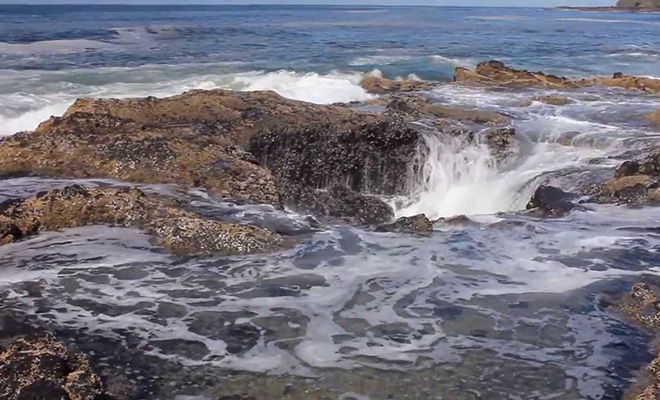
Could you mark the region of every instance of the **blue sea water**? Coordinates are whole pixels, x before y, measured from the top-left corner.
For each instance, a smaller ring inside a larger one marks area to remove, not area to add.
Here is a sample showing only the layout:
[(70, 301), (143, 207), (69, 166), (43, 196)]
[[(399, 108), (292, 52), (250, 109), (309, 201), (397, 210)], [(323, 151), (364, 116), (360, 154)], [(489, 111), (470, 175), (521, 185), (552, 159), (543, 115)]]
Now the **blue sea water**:
[[(327, 97), (303, 94), (311, 86), (326, 92), (331, 81), (297, 81), (301, 74), (350, 74), (365, 73), (377, 69), (391, 78), (413, 74), (423, 79), (450, 80), (456, 66), (470, 67), (483, 60), (498, 59), (515, 66), (571, 76), (624, 72), (628, 74), (660, 76), (660, 14), (596, 13), (527, 8), (288, 6), (234, 6), (0, 5), (0, 135), (33, 128), (41, 120), (52, 114), (59, 114), (78, 96), (117, 96), (173, 94), (187, 89), (219, 87), (274, 89), (299, 99), (320, 102), (361, 100), (346, 83), (335, 91), (347, 93)], [(253, 74), (279, 71), (282, 76), (253, 83)]]
[[(120, 341), (140, 340), (135, 350), (192, 366), (316, 378), (339, 398), (435, 398), (448, 392), (448, 398), (529, 399), (618, 399), (635, 379), (635, 372), (651, 359), (644, 335), (601, 306), (603, 292), (626, 292), (637, 278), (660, 276), (660, 209), (595, 204), (561, 219), (540, 219), (521, 213), (538, 184), (552, 184), (573, 192), (610, 178), (616, 164), (660, 143), (658, 131), (644, 122), (644, 115), (660, 107), (657, 95), (609, 88), (495, 90), (446, 84), (422, 94), (437, 103), (500, 112), (511, 117), (519, 147), (510, 164), (498, 165), (487, 147), (463, 142), (431, 130), (425, 136), (429, 150), (423, 170), (426, 180), (396, 213), (401, 217), (424, 212), (432, 219), (466, 214), (471, 220), (458, 226), (440, 225), (429, 237), (377, 233), (355, 226), (337, 225), (310, 234), (303, 216), (262, 206), (228, 204), (208, 196), (202, 189), (185, 192), (171, 186), (151, 185), (143, 189), (181, 199), (223, 220), (307, 230), (310, 236), (289, 250), (270, 255), (203, 260), (167, 255), (139, 231), (91, 227), (54, 232), (0, 248), (0, 304), (33, 313), (43, 321)], [(0, 6), (0, 136), (32, 129), (51, 115), (60, 115), (78, 97), (166, 96), (192, 89), (274, 90), (286, 97), (317, 103), (373, 100), (358, 84), (366, 74), (450, 81), (455, 67), (472, 67), (484, 60), (499, 59), (513, 66), (574, 77), (617, 72), (660, 77), (660, 15), (506, 8), (280, 6)], [(26, 177), (0, 181), (0, 201), (70, 184), (70, 180)], [(156, 400), (190, 394), (186, 376), (174, 383), (158, 378)], [(212, 330), (235, 325), (255, 342), (241, 343), (240, 355), (226, 351), (233, 338)], [(532, 100), (539, 94), (568, 97), (569, 104), (559, 107)], [(44, 288), (43, 300), (25, 296), (22, 284), (37, 281)], [(126, 184), (103, 180), (79, 180), (86, 186)], [(201, 359), (191, 349), (205, 349)]]
[(2, 52), (0, 69), (61, 70), (76, 67), (136, 67), (147, 64), (172, 65), (186, 63), (241, 63), (240, 69), (287, 69), (310, 72), (327, 72), (334, 69), (367, 71), (371, 67), (379, 67), (388, 73), (397, 75), (413, 73), (428, 79), (450, 79), (453, 64), (472, 64), (478, 61), (494, 58), (517, 65), (571, 75), (606, 73), (618, 70), (631, 74), (660, 75), (660, 14), (593, 13), (527, 8), (290, 6), (20, 6), (0, 5), (0, 39)]

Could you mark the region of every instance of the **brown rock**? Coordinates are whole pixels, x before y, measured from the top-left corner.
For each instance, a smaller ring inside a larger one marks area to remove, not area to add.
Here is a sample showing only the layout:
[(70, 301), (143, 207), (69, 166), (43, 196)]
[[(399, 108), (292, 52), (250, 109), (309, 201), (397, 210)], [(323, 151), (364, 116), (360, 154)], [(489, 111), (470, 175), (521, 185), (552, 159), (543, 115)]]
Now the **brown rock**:
[[(618, 304), (618, 308), (630, 318), (635, 321), (648, 328), (657, 335), (660, 324), (660, 298), (658, 295), (658, 288), (645, 283), (641, 282), (634, 285), (630, 295), (623, 298)], [(630, 389), (627, 398), (632, 398), (636, 400), (656, 400), (660, 394), (660, 354), (656, 359), (643, 370), (644, 375), (642, 380)]]
[(46, 176), (82, 178), (93, 177), (152, 183), (170, 183), (207, 188), (212, 195), (245, 199), (255, 202), (278, 204), (283, 201), (295, 207), (302, 194), (348, 182), (351, 190), (357, 193), (396, 194), (405, 192), (408, 172), (414, 168), (420, 135), (399, 117), (357, 111), (343, 106), (322, 106), (286, 99), (272, 92), (240, 93), (222, 90), (192, 92), (161, 99), (151, 97), (138, 99), (80, 99), (60, 118), (53, 118), (40, 125), (35, 132), (19, 134), (0, 142), (0, 175), (35, 174)]
[(7, 244), (42, 232), (91, 225), (106, 225), (120, 227), (133, 227), (141, 229), (157, 237), (162, 245), (177, 253), (222, 254), (241, 254), (265, 252), (276, 249), (284, 244), (280, 236), (255, 227), (229, 224), (207, 219), (186, 211), (168, 199), (147, 196), (138, 189), (117, 189), (113, 188), (93, 189), (75, 185), (61, 189), (57, 189), (23, 200), (10, 200), (0, 205), (0, 244)]
[(445, 106), (438, 104), (430, 104), (420, 108), (420, 111), (424, 113), (433, 115), (440, 118), (449, 119), (453, 121), (464, 122), (468, 122), (485, 125), (505, 125), (511, 122), (510, 118), (499, 113), (480, 110)]
[(433, 231), (433, 223), (424, 214), (420, 214), (410, 217), (402, 217), (391, 223), (379, 226), (376, 230), (380, 232), (402, 232), (427, 233)]
[(478, 64), (475, 71), (470, 71), (460, 67), (456, 68), (454, 77), (456, 82), (463, 84), (494, 85), (499, 86), (522, 87), (536, 87), (559, 88), (570, 87), (571, 83), (567, 78), (559, 77), (552, 75), (548, 75), (541, 72), (533, 72), (525, 70), (518, 70), (508, 67), (504, 63), (494, 60)]
[(412, 79), (400, 80), (393, 80), (381, 77), (371, 76), (367, 76), (360, 82), (360, 86), (368, 92), (374, 94), (383, 94), (397, 92), (411, 92), (428, 90), (434, 86), (429, 82), (421, 81)]
[(103, 394), (100, 378), (92, 370), (88, 359), (85, 355), (72, 351), (51, 337), (47, 336), (43, 338), (27, 339), (18, 339), (0, 353), (0, 398), (8, 400), (39, 399), (96, 400)]
[(523, 88), (530, 87), (564, 89), (568, 88), (589, 87), (597, 86), (604, 87), (614, 87), (640, 90), (652, 93), (660, 93), (660, 79), (630, 76), (620, 74), (610, 77), (595, 77), (579, 80), (573, 80), (563, 77), (525, 70), (519, 70), (508, 67), (503, 63), (498, 61), (489, 61), (478, 64), (475, 70), (471, 71), (464, 68), (456, 68), (454, 78), (455, 82), (466, 85), (502, 86)]
[(635, 175), (633, 176), (627, 176), (619, 178), (615, 178), (606, 182), (603, 188), (604, 194), (609, 195), (613, 195), (622, 190), (627, 188), (636, 186), (641, 185), (645, 187), (652, 181), (650, 176), (646, 175)]

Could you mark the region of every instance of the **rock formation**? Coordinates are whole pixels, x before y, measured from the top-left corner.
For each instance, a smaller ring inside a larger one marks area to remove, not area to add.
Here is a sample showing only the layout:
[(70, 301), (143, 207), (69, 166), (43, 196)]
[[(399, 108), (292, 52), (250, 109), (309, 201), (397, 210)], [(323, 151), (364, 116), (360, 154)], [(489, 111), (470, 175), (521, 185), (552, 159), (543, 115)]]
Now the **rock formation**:
[[(645, 283), (641, 282), (634, 285), (631, 293), (622, 300), (618, 306), (620, 310), (630, 318), (636, 322), (651, 330), (656, 337), (660, 328), (660, 298), (658, 295), (658, 288)], [(636, 400), (655, 400), (660, 398), (660, 354), (659, 356), (644, 369), (645, 376), (640, 381), (639, 387), (633, 386), (629, 398), (633, 398)]]
[(380, 232), (397, 232), (420, 233), (427, 233), (433, 231), (433, 223), (424, 214), (420, 214), (410, 217), (403, 217), (398, 219), (392, 223), (379, 226), (376, 230)]
[[(43, 123), (33, 132), (21, 133), (0, 142), (0, 176), (33, 174), (52, 177), (89, 178), (111, 178), (133, 182), (181, 184), (186, 187), (204, 187), (213, 195), (225, 198), (238, 198), (260, 203), (297, 205), (304, 202), (319, 203), (311, 199), (318, 191), (345, 184), (355, 193), (398, 194), (405, 192), (409, 170), (414, 166), (421, 135), (403, 120), (395, 116), (363, 112), (340, 106), (322, 106), (286, 99), (272, 92), (241, 93), (221, 90), (209, 91), (193, 91), (169, 98), (115, 99), (84, 99), (77, 101), (61, 118), (53, 118)], [(303, 209), (316, 208), (302, 203)]]
[(118, 227), (133, 227), (141, 229), (157, 237), (161, 244), (177, 253), (222, 254), (242, 254), (264, 252), (276, 249), (283, 245), (283, 240), (279, 235), (254, 227), (229, 224), (203, 218), (185, 210), (170, 200), (146, 195), (138, 189), (117, 189), (113, 188), (93, 189), (74, 185), (61, 189), (57, 189), (22, 200), (10, 200), (0, 204), (0, 245), (10, 243), (42, 232), (91, 225), (106, 225)]
[(560, 189), (552, 186), (540, 186), (535, 192), (526, 207), (531, 212), (539, 216), (555, 218), (563, 217), (569, 214), (576, 206), (572, 201), (575, 197), (575, 196)]
[(615, 170), (614, 177), (596, 190), (596, 194), (595, 198), (598, 202), (607, 203), (617, 203), (635, 205), (649, 205), (660, 204), (660, 151), (656, 151), (639, 160), (630, 160), (623, 163)]
[(0, 398), (8, 400), (56, 399), (77, 400), (100, 400), (103, 392), (100, 378), (92, 371), (88, 358), (84, 355), (73, 351), (51, 337), (47, 336), (39, 338), (26, 338), (18, 339), (0, 352)]
[(651, 93), (660, 93), (660, 79), (630, 76), (617, 73), (610, 77), (594, 77), (578, 80), (574, 80), (544, 73), (510, 68), (500, 61), (489, 61), (478, 64), (474, 71), (460, 67), (456, 68), (454, 78), (457, 83), (467, 85), (503, 86), (518, 88), (529, 88), (527, 87), (558, 89), (601, 86), (602, 87), (613, 87), (642, 90)]
[(376, 76), (367, 76), (360, 82), (360, 86), (368, 92), (374, 94), (382, 94), (400, 92), (411, 92), (427, 90), (431, 89), (434, 85), (429, 82), (412, 79), (407, 79), (393, 80)]

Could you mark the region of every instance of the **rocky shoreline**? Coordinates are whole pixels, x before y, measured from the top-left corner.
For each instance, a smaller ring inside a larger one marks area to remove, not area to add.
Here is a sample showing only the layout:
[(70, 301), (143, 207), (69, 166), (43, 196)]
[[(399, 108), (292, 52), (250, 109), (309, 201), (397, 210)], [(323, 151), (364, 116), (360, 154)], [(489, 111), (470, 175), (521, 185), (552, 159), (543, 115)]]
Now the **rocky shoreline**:
[[(425, 92), (442, 83), (409, 80), (397, 81), (369, 75), (362, 83), (364, 90), (381, 96), (364, 104), (317, 105), (286, 99), (272, 92), (193, 91), (167, 98), (113, 99), (79, 99), (63, 116), (50, 118), (32, 132), (23, 132), (0, 140), (0, 177), (37, 176), (71, 179), (90, 178), (112, 179), (133, 184), (153, 183), (178, 185), (185, 190), (202, 190), (214, 198), (248, 204), (266, 204), (310, 215), (321, 226), (341, 221), (379, 232), (430, 234), (436, 224), (461, 223), (463, 217), (433, 221), (422, 214), (397, 219), (388, 197), (409, 196), (419, 183), (424, 157), (430, 150), (424, 139), (424, 126), (432, 126), (446, 136), (472, 143), (479, 141), (489, 148), (496, 162), (504, 165), (516, 156), (519, 144), (510, 116), (486, 110), (462, 108), (434, 102)], [(149, 194), (137, 188), (89, 188), (71, 185), (25, 198), (0, 202), (0, 245), (8, 245), (48, 231), (95, 225), (141, 229), (171, 253), (204, 257), (212, 254), (235, 255), (275, 252), (292, 246), (298, 238), (250, 225), (223, 222), (192, 211), (173, 198)], [(54, 394), (70, 400), (137, 399), (135, 384), (119, 376), (107, 393), (109, 377), (97, 375), (89, 357), (73, 350), (44, 332), (36, 337), (20, 332), (0, 344), (0, 397), (8, 399), (37, 399)], [(523, 212), (541, 218), (561, 218), (596, 203), (660, 206), (660, 154), (656, 151), (635, 155), (618, 166), (609, 180), (581, 192), (571, 193), (541, 184)], [(453, 85), (505, 88), (579, 89), (596, 87), (660, 95), (660, 80), (616, 73), (611, 77), (595, 77), (578, 80), (511, 68), (496, 60), (479, 64), (475, 70), (457, 67)], [(620, 308), (657, 332), (658, 292), (642, 283), (636, 285), (631, 296)], [(636, 399), (657, 398), (660, 388), (657, 359), (649, 368), (651, 382)], [(561, 107), (571, 100), (553, 95), (535, 96), (529, 100)], [(648, 123), (660, 125), (660, 111), (648, 116)], [(220, 399), (255, 398), (237, 396)]]

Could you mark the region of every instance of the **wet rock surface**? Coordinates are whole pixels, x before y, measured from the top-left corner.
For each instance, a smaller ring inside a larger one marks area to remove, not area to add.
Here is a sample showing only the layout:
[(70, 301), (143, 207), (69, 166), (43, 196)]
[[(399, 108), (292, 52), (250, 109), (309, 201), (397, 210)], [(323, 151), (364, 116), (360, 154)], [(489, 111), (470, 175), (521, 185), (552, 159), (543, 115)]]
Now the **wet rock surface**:
[(380, 117), (372, 123), (367, 121), (356, 125), (351, 124), (340, 128), (333, 124), (312, 125), (299, 129), (294, 127), (264, 132), (253, 137), (249, 149), (263, 165), (270, 169), (275, 177), (280, 198), (286, 203), (306, 209), (314, 209), (319, 189), (326, 189), (336, 186), (345, 186), (357, 193), (380, 194), (403, 194), (409, 190), (409, 178), (420, 167), (416, 157), (421, 143), (421, 135), (404, 120), (396, 117)]
[(47, 120), (33, 132), (21, 133), (0, 142), (0, 175), (11, 176), (34, 174), (53, 177), (88, 178), (111, 178), (135, 182), (180, 184), (186, 187), (203, 187), (215, 196), (279, 205), (283, 200), (289, 205), (309, 209), (307, 198), (318, 189), (327, 189), (337, 184), (348, 185), (355, 193), (400, 194), (406, 192), (409, 173), (414, 169), (420, 134), (399, 117), (357, 111), (343, 106), (322, 106), (286, 99), (272, 92), (239, 93), (221, 90), (196, 91), (161, 99), (151, 97), (139, 99), (80, 99), (61, 117)]
[(404, 79), (394, 80), (377, 76), (367, 76), (360, 82), (360, 86), (368, 92), (375, 94), (382, 94), (400, 92), (412, 92), (428, 90), (435, 86), (430, 82), (423, 81), (412, 79)]
[(36, 400), (40, 399), (65, 400), (102, 400), (103, 391), (100, 378), (94, 372), (87, 357), (70, 349), (50, 336), (30, 338), (21, 338), (13, 341), (0, 350), (0, 398), (8, 400)]
[(521, 106), (531, 106), (535, 102), (539, 102), (555, 106), (562, 106), (574, 103), (574, 100), (564, 96), (558, 95), (536, 95), (529, 100), (524, 102)]
[(458, 84), (473, 85), (504, 86), (518, 88), (546, 88), (565, 89), (587, 87), (603, 87), (636, 89), (651, 93), (660, 93), (660, 79), (630, 76), (617, 73), (610, 77), (594, 77), (578, 80), (574, 80), (564, 77), (526, 70), (520, 70), (509, 67), (499, 61), (492, 60), (478, 64), (474, 71), (460, 67), (456, 68), (454, 78)]
[(576, 205), (572, 202), (575, 198), (575, 195), (565, 192), (558, 188), (551, 186), (540, 186), (535, 192), (526, 207), (527, 210), (538, 216), (547, 217), (558, 218), (566, 216), (573, 210), (577, 208), (580, 209), (581, 207)]
[(141, 229), (157, 237), (160, 243), (174, 252), (209, 254), (215, 253), (226, 254), (243, 254), (270, 251), (281, 247), (284, 241), (280, 236), (256, 227), (228, 224), (204, 218), (184, 210), (172, 201), (162, 198), (148, 196), (138, 189), (88, 188), (75, 185), (61, 189), (57, 189), (23, 200), (9, 200), (0, 204), (0, 244), (6, 244), (47, 231), (92, 225), (106, 225), (120, 227), (133, 227)]
[[(658, 338), (660, 333), (660, 300), (658, 287), (644, 282), (639, 282), (634, 285), (629, 295), (623, 297), (618, 306), (622, 312), (635, 322), (649, 329), (653, 336)], [(637, 400), (657, 400), (660, 396), (660, 355), (643, 369), (641, 379), (629, 390), (628, 397)], [(655, 354), (658, 354), (658, 349), (656, 344)]]
[(428, 233), (433, 231), (433, 224), (424, 214), (421, 214), (410, 217), (402, 217), (391, 223), (378, 226), (376, 230), (380, 232), (397, 232), (420, 233)]
[(656, 205), (660, 203), (660, 152), (656, 151), (639, 160), (629, 160), (622, 163), (615, 169), (614, 178), (609, 180), (596, 190), (596, 201), (604, 203), (619, 203), (633, 205)]

